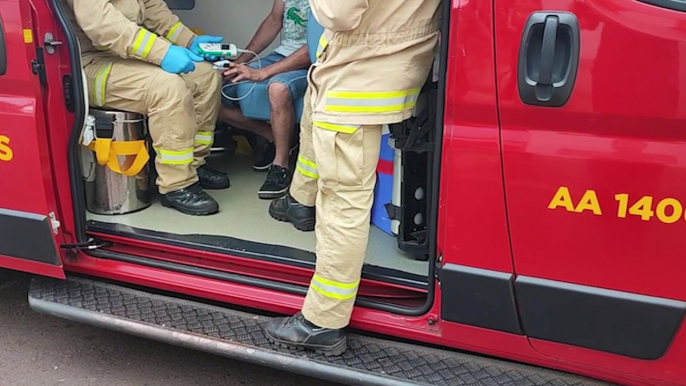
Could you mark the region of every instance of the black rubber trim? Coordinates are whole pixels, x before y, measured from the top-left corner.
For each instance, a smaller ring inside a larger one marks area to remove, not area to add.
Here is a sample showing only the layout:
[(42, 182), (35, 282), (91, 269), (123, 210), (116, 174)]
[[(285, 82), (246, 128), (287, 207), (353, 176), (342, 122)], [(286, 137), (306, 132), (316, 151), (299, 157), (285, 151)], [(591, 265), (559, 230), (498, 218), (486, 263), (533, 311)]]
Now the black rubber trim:
[(515, 289), (524, 332), (530, 337), (646, 360), (657, 360), (664, 355), (682, 323), (686, 309), (686, 302), (654, 297), (548, 280), (519, 276), (515, 281)]
[(68, 277), (67, 280), (36, 278), (31, 282), (28, 299), (30, 307), (37, 312), (95, 326), (261, 365), (350, 385), (381, 386), (442, 386), (469, 385), (510, 386), (514, 385), (561, 386), (610, 386), (608, 383), (566, 373), (464, 353), (399, 342), (392, 337), (372, 337), (347, 331), (347, 350), (343, 355), (327, 356), (311, 351), (296, 351), (270, 343), (264, 330), (273, 318), (218, 306), (170, 297), (86, 279)]
[(73, 231), (78, 243), (84, 243), (88, 240), (86, 232), (85, 188), (82, 177), (79, 143), (82, 128), (84, 124), (86, 112), (84, 108), (85, 104), (83, 92), (84, 88), (80, 52), (77, 38), (67, 17), (68, 11), (64, 9), (64, 2), (59, 0), (49, 0), (50, 6), (66, 38), (65, 46), (68, 50), (71, 66), (72, 85), (74, 92), (72, 98), (74, 106), (74, 120), (68, 146), (68, 159), (74, 221), (75, 228)]
[(442, 320), (516, 334), (523, 334), (516, 307), (512, 274), (452, 264), (446, 264), (440, 271), (439, 277), (441, 285), (441, 316)]
[[(181, 235), (135, 228), (125, 225), (93, 221), (86, 222), (88, 231), (127, 237), (132, 239), (169, 245), (197, 250), (208, 251), (242, 257), (290, 265), (314, 270), (315, 262), (315, 254), (308, 251), (282, 246), (253, 242), (225, 236), (197, 235)], [(414, 288), (427, 289), (427, 277), (383, 267), (365, 265), (363, 272), (363, 278), (376, 281), (380, 281)]]
[(4, 75), (6, 74), (8, 58), (7, 57), (7, 53), (5, 37), (4, 28), (2, 17), (0, 14), (0, 76)]
[(165, 0), (166, 3), (168, 7), (172, 10), (190, 10), (194, 9), (195, 5), (195, 0)]
[(682, 12), (686, 12), (686, 2), (673, 0), (636, 0), (646, 4), (652, 5), (663, 8)]
[[(307, 292), (307, 287), (273, 281), (234, 274), (184, 264), (176, 263), (105, 250), (93, 250), (90, 254), (94, 257), (104, 259), (119, 261), (144, 266), (216, 280), (229, 282), (298, 295), (305, 296)], [(382, 302), (359, 296), (356, 300), (356, 306), (362, 307), (395, 313), (399, 310), (407, 313), (411, 312), (415, 309)]]
[(0, 209), (0, 255), (8, 256), (20, 259), (55, 265), (61, 264), (50, 220), (47, 216), (26, 212), (4, 209)]

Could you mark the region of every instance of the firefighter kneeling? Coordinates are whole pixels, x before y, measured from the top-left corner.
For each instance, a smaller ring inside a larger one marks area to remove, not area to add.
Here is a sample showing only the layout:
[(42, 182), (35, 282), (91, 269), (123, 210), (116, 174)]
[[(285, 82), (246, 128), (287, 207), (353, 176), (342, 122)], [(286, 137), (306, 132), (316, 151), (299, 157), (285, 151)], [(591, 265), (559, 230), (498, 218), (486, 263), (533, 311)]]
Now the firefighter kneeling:
[(222, 37), (198, 36), (182, 24), (162, 0), (130, 0), (113, 2), (109, 0), (67, 0), (73, 12), (71, 16), (82, 51), (82, 63), (87, 80), (90, 104), (94, 106), (140, 113), (148, 116), (150, 133), (157, 156), (155, 162), (158, 175), (157, 183), (164, 205), (192, 215), (206, 215), (218, 212), (218, 203), (202, 190), (229, 188), (229, 176), (211, 169), (205, 162), (213, 142), (215, 125), (220, 105), (220, 75), (199, 55), (198, 44), (207, 42), (211, 43), (222, 42)]
[(272, 203), (270, 213), (275, 218), (291, 222), (301, 230), (316, 229), (316, 269), (301, 313), (289, 318), (275, 320), (266, 328), (267, 338), (283, 346), (316, 350), (326, 355), (338, 355), (347, 349), (346, 339), (342, 329), (349, 323), (358, 289), (368, 241), (373, 193), (383, 125), (401, 122), (412, 117), (421, 88), (428, 78), (436, 46), (439, 26), (439, 0), (310, 0), (313, 15), (326, 29), (320, 43), (317, 62), (312, 67), (301, 127), (301, 149), (289, 195)]

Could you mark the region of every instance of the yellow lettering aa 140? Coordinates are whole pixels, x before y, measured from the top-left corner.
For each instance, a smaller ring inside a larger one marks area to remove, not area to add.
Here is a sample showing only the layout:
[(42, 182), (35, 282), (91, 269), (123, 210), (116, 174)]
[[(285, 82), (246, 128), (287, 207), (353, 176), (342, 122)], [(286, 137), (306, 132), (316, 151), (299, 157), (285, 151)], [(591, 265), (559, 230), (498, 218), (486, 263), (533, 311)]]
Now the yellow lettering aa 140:
[[(679, 220), (686, 221), (686, 213), (684, 204), (677, 199), (673, 198), (664, 198), (660, 200), (656, 200), (651, 196), (643, 196), (638, 199), (631, 199), (629, 194), (614, 194), (614, 199), (616, 203), (616, 217), (622, 219), (627, 219), (632, 216), (643, 221), (650, 221), (656, 218), (659, 222), (670, 224), (678, 222)], [(581, 198), (578, 202), (574, 202), (571, 194), (569, 188), (560, 186), (549, 203), (548, 208), (552, 210), (564, 209), (568, 212), (581, 213), (588, 211), (598, 216), (603, 215), (598, 198), (598, 196), (594, 190), (586, 190)]]
[(566, 187), (560, 187), (547, 207), (550, 209), (556, 209), (560, 207), (565, 208), (567, 211), (572, 212), (581, 213), (585, 211), (590, 211), (596, 215), (602, 215), (602, 213), (595, 190), (587, 190), (577, 204), (573, 202), (569, 189)]

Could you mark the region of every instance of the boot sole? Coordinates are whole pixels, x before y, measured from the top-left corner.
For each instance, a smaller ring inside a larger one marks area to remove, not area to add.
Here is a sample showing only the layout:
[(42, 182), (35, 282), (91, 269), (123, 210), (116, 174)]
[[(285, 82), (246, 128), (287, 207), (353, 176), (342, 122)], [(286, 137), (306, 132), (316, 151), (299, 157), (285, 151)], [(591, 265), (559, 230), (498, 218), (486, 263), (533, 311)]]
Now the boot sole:
[[(253, 164), (253, 166), (252, 167), (255, 172), (267, 172), (269, 169), (273, 164), (273, 162), (268, 165), (264, 166), (258, 166)], [(293, 156), (291, 155), (297, 150), (298, 146), (294, 147), (289, 150), (289, 156)]]
[(324, 346), (304, 344), (300, 345), (293, 344), (289, 342), (283, 341), (272, 337), (269, 333), (265, 331), (265, 335), (270, 342), (275, 345), (284, 348), (299, 351), (311, 350), (318, 354), (328, 357), (339, 356), (347, 351), (347, 337), (344, 336), (342, 340), (331, 346)]
[(274, 212), (270, 208), (269, 212), (272, 218), (278, 221), (283, 222), (290, 223), (298, 230), (304, 232), (309, 232), (314, 231), (315, 227), (315, 219), (295, 220), (291, 218), (286, 214)]
[(174, 209), (184, 214), (195, 216), (204, 216), (211, 215), (215, 214), (219, 212), (218, 208), (214, 209), (206, 210), (194, 210), (182, 209), (177, 207), (173, 205), (163, 196), (161, 199), (161, 203), (163, 207)]
[(265, 172), (269, 170), (269, 169), (273, 164), (272, 162), (271, 164), (264, 166), (259, 167), (255, 165), (252, 167), (255, 172)]
[(282, 197), (286, 195), (288, 191), (288, 187), (280, 191), (258, 191), (258, 196), (260, 199), (271, 200), (277, 199)]

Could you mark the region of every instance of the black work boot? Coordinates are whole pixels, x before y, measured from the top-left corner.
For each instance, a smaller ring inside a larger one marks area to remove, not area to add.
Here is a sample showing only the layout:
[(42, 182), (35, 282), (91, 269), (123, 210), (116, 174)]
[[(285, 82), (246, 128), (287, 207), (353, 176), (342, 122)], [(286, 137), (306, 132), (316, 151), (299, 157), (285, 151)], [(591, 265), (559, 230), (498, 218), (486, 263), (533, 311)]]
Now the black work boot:
[(273, 343), (282, 347), (299, 350), (312, 350), (319, 354), (327, 356), (335, 356), (343, 354), (347, 349), (347, 342), (345, 334), (342, 329), (331, 329), (321, 328), (306, 320), (302, 313), (297, 313), (296, 315), (286, 318), (276, 318), (267, 325), (265, 332), (268, 339)]
[(197, 174), (202, 188), (210, 190), (214, 190), (225, 189), (230, 187), (230, 182), (229, 178), (226, 173), (224, 173), (214, 170), (208, 165), (204, 164), (197, 169)]
[(315, 227), (315, 208), (306, 206), (297, 202), (289, 193), (288, 195), (275, 200), (270, 204), (269, 211), (270, 215), (275, 219), (279, 221), (288, 222), (292, 223), (296, 229), (306, 232), (313, 231)]
[(219, 211), (219, 206), (216, 200), (203, 191), (200, 183), (196, 183), (188, 187), (162, 195), (161, 200), (162, 205), (166, 207), (173, 208), (184, 214), (201, 216), (214, 214)]

